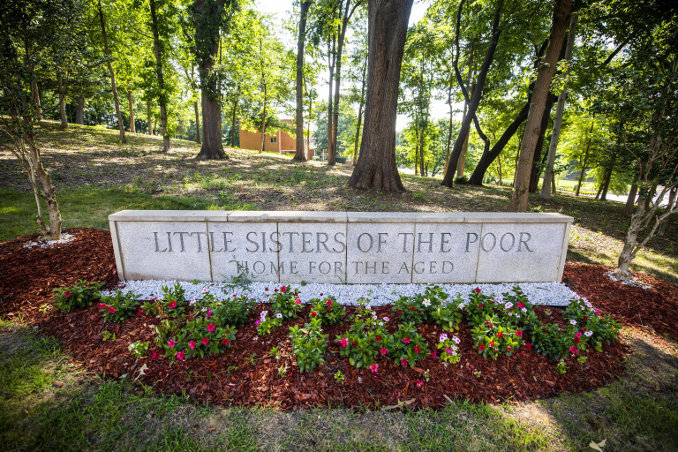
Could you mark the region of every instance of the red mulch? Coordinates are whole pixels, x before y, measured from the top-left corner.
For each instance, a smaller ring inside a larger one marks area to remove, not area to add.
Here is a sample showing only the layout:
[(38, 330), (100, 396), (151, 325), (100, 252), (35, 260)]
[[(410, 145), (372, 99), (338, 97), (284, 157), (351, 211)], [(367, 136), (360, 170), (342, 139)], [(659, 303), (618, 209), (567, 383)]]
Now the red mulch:
[[(154, 333), (152, 327), (159, 319), (148, 317), (136, 317), (122, 324), (106, 324), (95, 307), (68, 314), (52, 310), (47, 313), (40, 312), (40, 306), (52, 300), (52, 288), (72, 284), (81, 279), (106, 282), (107, 287), (115, 286), (117, 278), (109, 232), (85, 229), (72, 229), (77, 240), (48, 249), (28, 249), (21, 247), (31, 236), (0, 244), (0, 316), (11, 317), (21, 312), (27, 321), (40, 326), (40, 330), (61, 340), (70, 354), (93, 371), (114, 377), (136, 378), (142, 365), (148, 366), (140, 380), (164, 392), (179, 393), (184, 391), (197, 400), (223, 404), (277, 406), (285, 410), (313, 406), (386, 406), (413, 399), (412, 407), (442, 407), (448, 398), (490, 402), (529, 400), (553, 396), (560, 393), (590, 390), (610, 382), (623, 373), (623, 360), (628, 348), (619, 343), (604, 347), (604, 353), (588, 352), (588, 360), (582, 365), (570, 359), (566, 376), (557, 374), (554, 362), (532, 351), (492, 361), (484, 359), (473, 350), (468, 327), (464, 324), (458, 334), (462, 341), (460, 347), (462, 358), (459, 364), (446, 366), (438, 359), (427, 358), (419, 362), (416, 368), (403, 368), (386, 359), (379, 358), (379, 378), (364, 369), (354, 369), (338, 352), (334, 337), (346, 329), (347, 324), (325, 329), (332, 341), (326, 355), (327, 362), (311, 373), (301, 374), (295, 366), (288, 337), (288, 325), (304, 323), (302, 318), (288, 321), (271, 335), (255, 340), (256, 330), (253, 324), (242, 327), (232, 348), (223, 354), (171, 366), (164, 357), (152, 358)], [(678, 286), (653, 278), (656, 289), (642, 290), (610, 281), (604, 274), (605, 268), (593, 265), (567, 264), (565, 277), (569, 284), (603, 310), (611, 313), (622, 322), (649, 325), (676, 338), (675, 315)], [(136, 340), (152, 341), (148, 356), (137, 361), (127, 349), (128, 344)], [(432, 351), (441, 330), (437, 326), (428, 324), (420, 328)], [(279, 361), (268, 355), (269, 349), (280, 344), (282, 357)], [(106, 330), (116, 333), (117, 340), (103, 342), (101, 333)], [(552, 307), (550, 321), (560, 321), (560, 310)], [(334, 376), (339, 369), (345, 376), (344, 384), (335, 383)], [(386, 306), (376, 312), (396, 317)], [(427, 368), (429, 381), (418, 387), (417, 380), (424, 381)], [(545, 307), (538, 307), (537, 312), (546, 319)], [(285, 376), (278, 372), (285, 363), (288, 367)], [(656, 309), (661, 302), (663, 313)]]

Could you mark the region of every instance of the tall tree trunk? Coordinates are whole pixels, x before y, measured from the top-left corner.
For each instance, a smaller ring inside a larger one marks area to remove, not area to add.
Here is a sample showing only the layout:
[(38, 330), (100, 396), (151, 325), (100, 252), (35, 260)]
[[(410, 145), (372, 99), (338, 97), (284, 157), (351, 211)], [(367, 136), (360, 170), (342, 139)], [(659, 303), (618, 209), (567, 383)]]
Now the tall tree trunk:
[(519, 154), (519, 160), (511, 203), (511, 210), (521, 212), (526, 211), (528, 201), (529, 179), (533, 157), (540, 130), (540, 124), (549, 92), (551, 82), (561, 50), (569, 22), (571, 7), (571, 0), (557, 0), (553, 16), (548, 48), (546, 50), (543, 63), (539, 69), (531, 104)]
[[(459, 157), (458, 165), (457, 170), (457, 177), (461, 178), (464, 174), (465, 165), (466, 157), (467, 152), (470, 133), (467, 133), (464, 141), (461, 153)], [(474, 82), (471, 87), (470, 95), (473, 96), (476, 86)], [(464, 115), (466, 114), (468, 106), (468, 102), (469, 101), (465, 100), (464, 105)]]
[(531, 173), (530, 172), (529, 193), (536, 193), (538, 189), (539, 178), (541, 174), (547, 155), (542, 155), (543, 146), (550, 116), (553, 105), (557, 99), (557, 97), (551, 93), (549, 93), (540, 126), (540, 133), (535, 148), (535, 152), (533, 157)]
[(425, 134), (426, 128), (425, 123), (423, 123), (420, 131), (419, 142), (419, 147), (420, 157), (419, 161), (420, 165), (420, 176), (428, 176), (425, 168), (424, 155), (424, 150)]
[(448, 132), (446, 142), (445, 165), (443, 174), (447, 173), (449, 163), (449, 159), (451, 142), (451, 136), (453, 128), (453, 123), (454, 111), (451, 96), (452, 98), (452, 83), (451, 79), (448, 88), (448, 99), (449, 111), (448, 128)]
[(111, 85), (113, 93), (116, 113), (120, 134), (120, 143), (126, 143), (125, 130), (120, 109), (120, 106), (114, 71), (112, 65), (112, 59), (109, 48), (104, 15), (103, 12), (101, 0), (98, 0), (98, 9), (102, 33), (106, 58), (110, 76), (111, 78)]
[(625, 206), (624, 212), (626, 216), (631, 216), (633, 213), (637, 193), (638, 189), (638, 181), (637, 176), (632, 183), (630, 189)]
[(607, 194), (609, 189), (609, 185), (610, 185), (614, 167), (614, 161), (613, 163), (610, 167), (606, 169), (603, 183), (601, 186), (601, 191), (600, 200), (602, 201), (606, 201)]
[(266, 109), (267, 105), (267, 85), (264, 81), (263, 88), (264, 86), (264, 94), (263, 107), (262, 116), (261, 121), (262, 119), (261, 134), (261, 145), (260, 152), (264, 152), (266, 149), (266, 142), (265, 138), (266, 134), (267, 113)]
[(330, 38), (328, 38), (328, 67), (329, 77), (328, 87), (329, 91), (328, 96), (327, 124), (327, 162), (330, 166), (335, 165), (336, 150), (332, 148), (334, 141), (332, 135), (334, 129), (333, 124), (333, 89), (334, 75), (336, 60), (336, 38), (335, 36), (330, 44)]
[(367, 66), (365, 63), (362, 68), (361, 89), (361, 95), (359, 103), (359, 107), (357, 124), (355, 137), (354, 144), (353, 163), (354, 165), (358, 158), (359, 141), (362, 123), (364, 108), (365, 100), (366, 78), (366, 74)]
[[(493, 60), (494, 55), (501, 33), (499, 26), (503, 7), (503, 0), (499, 0), (496, 7), (492, 25), (492, 36), (476, 81), (476, 90), (470, 98), (468, 110), (462, 121), (461, 128), (456, 140), (453, 150), (450, 156), (448, 168), (442, 181), (442, 185), (452, 187), (459, 157), (463, 148), (463, 143), (466, 137), (469, 132), (471, 123), (475, 115), (483, 93), (486, 78)], [(465, 98), (469, 97), (457, 66), (457, 61), (459, 52), (458, 45), (458, 39), (462, 7), (465, 0), (462, 0), (459, 6), (457, 20), (457, 49), (455, 63), (455, 73)]]
[(168, 130), (167, 109), (167, 95), (162, 66), (163, 50), (163, 46), (160, 40), (157, 20), (157, 16), (155, 0), (149, 0), (152, 23), (152, 27), (154, 46), (154, 51), (156, 63), (156, 73), (158, 81), (158, 85), (160, 94), (159, 97), (160, 114), (163, 142), (163, 152), (168, 152), (171, 146)]
[(310, 119), (312, 115), (312, 111), (313, 99), (309, 96), (307, 94), (309, 109), (309, 121), (307, 121), (307, 132), (306, 136), (307, 152), (307, 159), (311, 161), (312, 155), (311, 157), (310, 136)]
[(201, 144), (200, 127), (200, 115), (198, 103), (196, 100), (194, 103), (195, 125), (196, 123), (196, 142), (200, 144)]
[(219, 159), (228, 159), (222, 144), (221, 111), (217, 81), (213, 73), (214, 61), (219, 52), (220, 33), (219, 33), (221, 18), (224, 13), (224, 2), (209, 2), (205, 0), (195, 0), (191, 7), (195, 23), (195, 39), (201, 90), (202, 122), (202, 145), (199, 153), (195, 158), (204, 160)]
[(135, 123), (134, 112), (133, 98), (131, 89), (128, 89), (128, 99), (129, 111), (130, 125), (130, 129), (131, 133), (136, 133)]
[(61, 73), (57, 70), (58, 93), (59, 97), (60, 122), (60, 129), (65, 131), (68, 127), (68, 121), (66, 113), (65, 102), (65, 94), (63, 86)]
[(307, 0), (301, 2), (300, 9), (300, 18), (298, 34), (296, 68), (296, 148), (293, 160), (303, 162), (307, 160), (304, 145), (303, 105), (303, 84), (304, 56), (307, 15), (311, 2)]
[(33, 98), (33, 102), (37, 109), (36, 114), (38, 120), (42, 120), (42, 111), (41, 106), (40, 93), (37, 81), (35, 78), (31, 82), (31, 89)]
[(409, 18), (413, 0), (368, 0), (368, 82), (366, 100), (365, 122), (359, 158), (349, 181), (349, 186), (360, 189), (371, 188), (388, 192), (399, 192), (405, 190), (398, 173), (395, 156), (395, 124), (397, 113), (398, 90), (403, 53)]
[(153, 135), (154, 133), (152, 119), (152, 113), (151, 104), (150, 100), (147, 100), (147, 129), (148, 135)]
[(585, 175), (585, 174), (588, 169), (588, 160), (590, 151), (590, 147), (592, 140), (592, 133), (594, 121), (592, 121), (591, 126), (589, 132), (587, 144), (584, 155), (582, 161), (581, 170), (575, 192), (575, 196), (579, 196), (581, 188)]
[(84, 97), (77, 97), (76, 100), (76, 116), (75, 120), (76, 124), (84, 125), (84, 105), (85, 101)]
[(499, 185), (502, 186), (503, 186), (502, 173), (501, 158), (499, 155), (497, 158), (498, 173), (499, 179)]
[[(554, 179), (554, 168), (556, 153), (562, 126), (562, 122), (567, 94), (567, 80), (564, 86), (558, 97), (557, 106), (552, 128), (552, 133), (548, 153), (546, 167), (544, 171), (544, 179), (541, 191), (539, 197), (542, 199), (550, 199), (555, 192), (555, 188), (551, 192)], [(571, 16), (567, 41), (565, 55), (565, 60), (569, 61), (572, 57), (578, 17), (578, 12), (573, 12)]]

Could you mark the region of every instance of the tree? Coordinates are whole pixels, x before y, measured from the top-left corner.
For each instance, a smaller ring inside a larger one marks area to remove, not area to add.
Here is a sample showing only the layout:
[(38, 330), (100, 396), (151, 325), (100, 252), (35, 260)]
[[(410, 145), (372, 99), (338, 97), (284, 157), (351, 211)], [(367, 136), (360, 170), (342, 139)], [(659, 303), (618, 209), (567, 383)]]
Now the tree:
[(541, 122), (550, 88), (551, 82), (566, 33), (569, 22), (571, 7), (571, 0), (557, 0), (554, 11), (548, 47), (545, 52), (544, 60), (539, 69), (532, 97), (526, 125), (521, 144), (518, 166), (515, 177), (513, 194), (510, 208), (515, 211), (523, 211), (527, 209), (529, 181), (534, 153), (541, 130)]
[(116, 84), (115, 75), (112, 64), (112, 59), (109, 44), (104, 13), (101, 0), (98, 0), (98, 13), (100, 21), (101, 30), (107, 63), (111, 80), (111, 88), (113, 93), (116, 113), (120, 135), (120, 142), (126, 143), (125, 130), (120, 109), (120, 106)]
[[(43, 53), (56, 41), (68, 42), (73, 39), (72, 30), (60, 18), (68, 15), (73, 3), (69, 1), (44, 2), (29, 0), (21, 1), (3, 3), (0, 7), (0, 22), (3, 32), (0, 36), (0, 85), (2, 89), (0, 100), (0, 131), (8, 137), (12, 145), (11, 151), (19, 161), (28, 178), (33, 191), (37, 211), (36, 220), (42, 235), (49, 239), (56, 240), (61, 236), (62, 219), (56, 196), (56, 191), (48, 172), (42, 162), (41, 151), (35, 140), (34, 128), (42, 111), (33, 91), (36, 77), (33, 71), (39, 58), (47, 58)], [(41, 206), (41, 199), (46, 203), (48, 214), (48, 225), (44, 223)]]
[(221, 108), (219, 100), (218, 75), (215, 70), (215, 60), (218, 56), (221, 32), (226, 28), (233, 13), (237, 8), (237, 0), (195, 0), (190, 7), (191, 20), (195, 38), (195, 46), (194, 51), (198, 65), (200, 78), (202, 113), (203, 122), (202, 127), (203, 142), (197, 158), (202, 160), (215, 159), (227, 159), (228, 157), (222, 147)]
[(370, 0), (368, 4), (368, 85), (367, 89), (364, 130), (358, 160), (349, 181), (349, 186), (360, 189), (372, 188), (389, 192), (402, 192), (404, 188), (396, 167), (395, 154), (395, 122), (397, 113), (398, 87), (408, 22), (413, 0)]
[(149, 0), (151, 20), (151, 26), (153, 37), (153, 43), (155, 58), (155, 71), (157, 76), (159, 92), (158, 101), (159, 99), (161, 124), (163, 140), (163, 152), (168, 152), (170, 148), (170, 139), (168, 129), (167, 109), (168, 99), (168, 91), (163, 72), (163, 63), (166, 58), (166, 47), (167, 43), (166, 34), (167, 29), (165, 25), (162, 29), (165, 33), (163, 33), (163, 39), (161, 39), (161, 27), (158, 22), (158, 7), (166, 6), (156, 0)]
[(303, 89), (304, 53), (306, 37), (306, 23), (308, 10), (311, 4), (311, 0), (301, 1), (300, 10), (300, 14), (297, 43), (296, 68), (296, 151), (293, 160), (303, 162), (307, 160), (305, 151), (304, 140), (303, 109)]

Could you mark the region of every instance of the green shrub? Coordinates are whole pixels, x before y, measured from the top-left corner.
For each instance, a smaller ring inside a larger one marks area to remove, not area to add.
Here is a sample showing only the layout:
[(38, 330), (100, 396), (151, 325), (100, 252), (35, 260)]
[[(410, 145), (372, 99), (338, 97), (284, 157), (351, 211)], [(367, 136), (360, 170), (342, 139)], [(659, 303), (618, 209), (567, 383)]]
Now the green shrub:
[(296, 318), (297, 314), (303, 308), (301, 301), (298, 297), (298, 290), (293, 290), (288, 286), (283, 286), (279, 289), (275, 289), (275, 293), (271, 298), (271, 308), (273, 312), (282, 314), (283, 319), (287, 319)]
[(283, 315), (280, 313), (273, 313), (272, 315), (268, 315), (269, 311), (265, 310), (260, 313), (260, 317), (254, 322), (257, 327), (257, 331), (260, 336), (264, 336), (270, 334), (274, 328), (281, 326), (283, 322)]
[(328, 335), (322, 334), (321, 327), (321, 321), (318, 317), (314, 318), (302, 328), (296, 326), (290, 327), (290, 336), (292, 343), (292, 351), (295, 355), (297, 360), (297, 364), (302, 372), (310, 371), (316, 368), (320, 362), (324, 362), (324, 355), (326, 351)]
[(390, 338), (391, 346), (389, 350), (389, 355), (394, 358), (395, 362), (403, 366), (414, 366), (416, 362), (428, 355), (428, 345), (423, 337), (417, 330), (412, 322), (398, 325), (398, 329), (393, 335), (391, 340)]
[(98, 307), (102, 312), (105, 321), (118, 322), (122, 322), (138, 313), (140, 309), (140, 301), (137, 300), (140, 296), (130, 292), (124, 293), (117, 289), (115, 296), (102, 297)]
[(54, 305), (62, 312), (71, 312), (77, 309), (85, 308), (90, 306), (100, 299), (100, 290), (103, 286), (103, 283), (97, 282), (88, 285), (87, 281), (81, 280), (71, 287), (63, 287), (54, 289), (55, 294), (53, 301)]
[(322, 300), (316, 298), (309, 301), (312, 305), (310, 316), (319, 318), (323, 325), (335, 325), (346, 316), (346, 308), (337, 303), (335, 299), (331, 297), (327, 297)]
[(163, 293), (162, 300), (162, 309), (166, 315), (176, 318), (180, 317), (184, 315), (186, 306), (185, 291), (179, 282), (172, 287), (164, 286), (160, 287)]

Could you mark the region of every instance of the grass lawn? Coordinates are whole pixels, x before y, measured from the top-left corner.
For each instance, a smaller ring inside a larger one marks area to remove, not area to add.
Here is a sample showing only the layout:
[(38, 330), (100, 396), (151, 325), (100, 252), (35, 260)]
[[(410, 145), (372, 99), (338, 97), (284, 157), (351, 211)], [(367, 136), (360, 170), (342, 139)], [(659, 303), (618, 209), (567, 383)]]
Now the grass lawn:
[[(0, 321), (0, 443), (4, 450), (398, 450), (589, 450), (589, 443), (607, 441), (602, 450), (675, 450), (678, 439), (678, 347), (675, 342), (629, 327), (622, 329), (622, 340), (633, 350), (626, 365), (627, 376), (592, 393), (567, 394), (533, 403), (489, 405), (452, 401), (442, 411), (386, 409), (375, 411), (328, 408), (293, 412), (198, 405), (181, 396), (165, 396), (125, 379), (114, 380), (88, 372), (65, 355), (57, 341), (44, 337), (20, 320)], [(129, 144), (118, 144), (116, 131), (74, 126), (62, 133), (52, 122), (43, 124), (39, 141), (57, 187), (65, 227), (108, 228), (107, 214), (123, 209), (227, 209), (397, 211), (507, 211), (511, 195), (509, 188), (458, 186), (451, 190), (428, 178), (403, 176), (407, 192), (398, 196), (354, 191), (345, 186), (351, 170), (317, 163), (297, 164), (285, 157), (233, 149), (227, 161), (199, 162), (193, 159), (199, 149), (195, 143), (176, 141), (170, 153), (162, 154), (160, 138), (129, 134)], [(535, 211), (556, 211), (575, 217), (567, 260), (613, 265), (628, 223), (621, 203), (595, 201), (561, 193), (548, 203), (531, 197), (530, 206)], [(4, 143), (0, 141), (0, 242), (35, 231), (33, 198), (25, 178)], [(675, 219), (662, 236), (652, 240), (636, 259), (634, 268), (678, 282), (678, 229)]]

